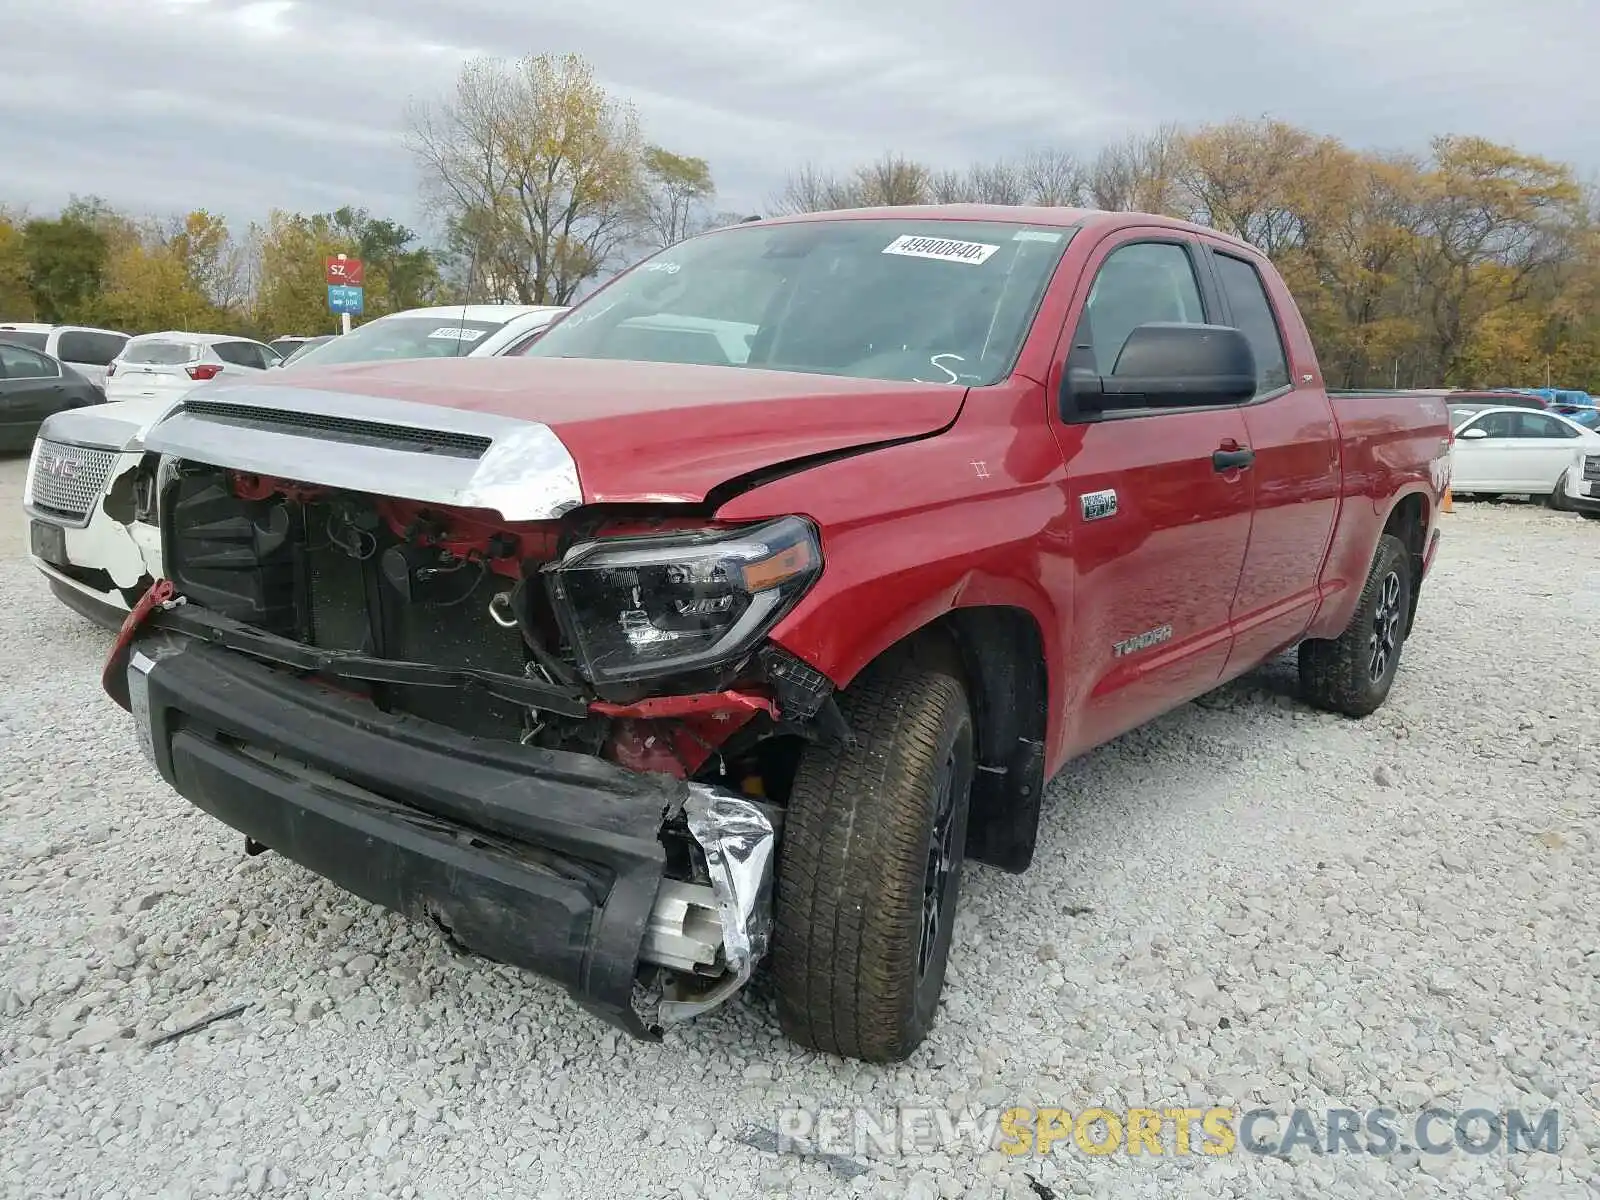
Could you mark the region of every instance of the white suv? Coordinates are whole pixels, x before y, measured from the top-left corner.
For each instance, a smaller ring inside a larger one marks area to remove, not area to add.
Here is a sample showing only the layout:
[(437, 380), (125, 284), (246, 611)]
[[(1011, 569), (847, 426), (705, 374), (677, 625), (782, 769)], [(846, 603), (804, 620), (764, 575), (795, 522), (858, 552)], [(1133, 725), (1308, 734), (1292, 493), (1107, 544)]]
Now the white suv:
[(198, 385), (226, 374), (264, 371), (281, 363), (281, 357), (267, 345), (250, 339), (221, 335), (170, 331), (132, 337), (108, 368), (105, 388), (107, 401), (119, 401), (176, 398)]

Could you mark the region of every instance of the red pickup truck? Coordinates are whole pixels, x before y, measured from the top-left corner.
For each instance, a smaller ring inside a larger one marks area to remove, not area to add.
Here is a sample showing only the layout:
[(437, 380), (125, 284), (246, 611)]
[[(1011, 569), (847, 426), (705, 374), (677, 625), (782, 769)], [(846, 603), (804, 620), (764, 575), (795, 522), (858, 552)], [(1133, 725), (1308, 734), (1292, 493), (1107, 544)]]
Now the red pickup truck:
[(1438, 539), (1436, 516), (1449, 471), (1447, 410), (1438, 396), (1329, 396), (1297, 307), (1273, 267), (1250, 246), (1197, 226), (1131, 213), (958, 206), (851, 211), (747, 223), (676, 244), (624, 273), (559, 320), (524, 357), (364, 364), (199, 388), (148, 434), (136, 518), (160, 526), (159, 580), (129, 617), (105, 670), (106, 689), (136, 716), (142, 747), (178, 793), (240, 831), (368, 899), (434, 924), (453, 946), (559, 980), (587, 1007), (641, 1038), (725, 1000), (768, 960), (783, 1029), (807, 1046), (873, 1061), (902, 1060), (925, 1038), (937, 1010), (964, 860), (1020, 873), (1033, 857), (1043, 788), (1072, 758), (1297, 646), (1305, 701), (1359, 718), (1385, 701)]

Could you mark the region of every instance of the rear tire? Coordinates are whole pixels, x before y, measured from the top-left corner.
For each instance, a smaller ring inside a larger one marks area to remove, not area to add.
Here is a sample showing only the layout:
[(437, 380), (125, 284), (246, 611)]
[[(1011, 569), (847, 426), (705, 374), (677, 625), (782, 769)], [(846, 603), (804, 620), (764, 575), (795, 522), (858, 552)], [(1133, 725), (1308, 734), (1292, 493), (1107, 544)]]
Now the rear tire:
[(779, 852), (772, 968), (781, 1027), (790, 1038), (816, 1050), (878, 1063), (904, 1060), (922, 1043), (934, 1021), (942, 989), (958, 894), (975, 757), (972, 720), (963, 685), (950, 668), (901, 657), (868, 667), (837, 699), (857, 739), (852, 747), (809, 746), (802, 756), (790, 795)]
[(1583, 518), (1591, 520), (1600, 520), (1600, 511), (1583, 510), (1580, 514)]
[(1315, 707), (1353, 717), (1365, 717), (1383, 704), (1392, 686), (1406, 635), (1413, 588), (1410, 554), (1404, 544), (1391, 534), (1381, 535), (1369, 574), (1350, 624), (1339, 638), (1329, 640), (1315, 639), (1301, 643), (1298, 656), (1299, 676), (1303, 698)]

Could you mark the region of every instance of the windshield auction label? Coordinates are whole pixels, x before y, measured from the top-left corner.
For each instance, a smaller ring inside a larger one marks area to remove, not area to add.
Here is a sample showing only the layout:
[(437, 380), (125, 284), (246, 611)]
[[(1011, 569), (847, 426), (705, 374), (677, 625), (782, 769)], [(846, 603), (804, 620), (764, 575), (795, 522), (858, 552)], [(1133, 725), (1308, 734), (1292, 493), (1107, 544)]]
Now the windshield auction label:
[(913, 235), (903, 235), (886, 247), (882, 253), (980, 265), (986, 261), (1000, 246)]
[(429, 334), (429, 338), (438, 338), (465, 341), (472, 341), (482, 337), (484, 331), (462, 327), (442, 327), (434, 330)]

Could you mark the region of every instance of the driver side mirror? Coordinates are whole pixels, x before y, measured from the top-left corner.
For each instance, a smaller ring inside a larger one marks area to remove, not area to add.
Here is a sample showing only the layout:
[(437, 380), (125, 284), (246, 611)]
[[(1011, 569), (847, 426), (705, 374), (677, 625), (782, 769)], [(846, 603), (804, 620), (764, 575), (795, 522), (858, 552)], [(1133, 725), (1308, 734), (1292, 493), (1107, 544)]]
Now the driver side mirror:
[(1225, 326), (1164, 322), (1140, 325), (1130, 333), (1109, 375), (1069, 367), (1063, 377), (1060, 399), (1062, 417), (1069, 420), (1102, 411), (1170, 407), (1195, 407), (1239, 404), (1254, 398), (1258, 385), (1253, 349), (1241, 330)]
[(1480, 427), (1473, 427), (1461, 432), (1458, 437), (1464, 439), (1485, 439), (1490, 436), (1488, 431)]

